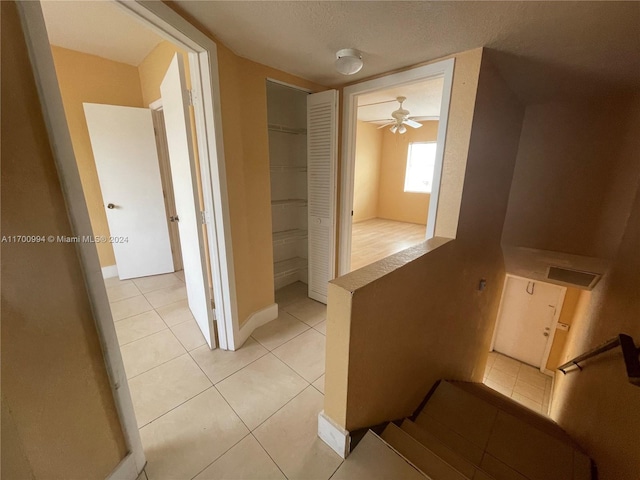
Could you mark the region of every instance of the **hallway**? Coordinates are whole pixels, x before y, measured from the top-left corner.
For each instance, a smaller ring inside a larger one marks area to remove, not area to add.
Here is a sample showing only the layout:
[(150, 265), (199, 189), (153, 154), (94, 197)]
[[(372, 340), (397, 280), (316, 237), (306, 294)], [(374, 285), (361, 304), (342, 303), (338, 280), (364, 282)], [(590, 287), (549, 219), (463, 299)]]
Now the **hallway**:
[(209, 349), (186, 305), (186, 292), (181, 274), (177, 273), (124, 281), (109, 278), (106, 283), (145, 454), (148, 462), (141, 479), (259, 479), (330, 478), (343, 460), (317, 437), (317, 415), (323, 407), (326, 307), (306, 297), (306, 285), (298, 282), (275, 292), (280, 309), (279, 318), (256, 330), (242, 348), (235, 352)]

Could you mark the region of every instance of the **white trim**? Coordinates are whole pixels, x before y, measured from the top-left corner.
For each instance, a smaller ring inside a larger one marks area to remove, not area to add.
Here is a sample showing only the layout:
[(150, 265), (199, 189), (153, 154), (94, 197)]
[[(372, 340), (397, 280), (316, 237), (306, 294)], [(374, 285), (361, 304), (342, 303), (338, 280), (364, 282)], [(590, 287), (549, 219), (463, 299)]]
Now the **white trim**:
[[(74, 235), (93, 235), (91, 224), (68, 128), (40, 2), (16, 2), (25, 33), (25, 37), (45, 122), (59, 175), (72, 229)], [(145, 466), (145, 459), (117, 337), (95, 244), (91, 243), (78, 243), (76, 247), (80, 257), (85, 283), (103, 352), (105, 359), (105, 364), (116, 406), (131, 459), (122, 462), (113, 470), (112, 475), (135, 480), (135, 476), (130, 477), (130, 461), (135, 465), (136, 476)]]
[(134, 457), (132, 453), (128, 453), (122, 461), (118, 465), (110, 474), (107, 478), (107, 480), (132, 480), (137, 479), (140, 473), (136, 472), (137, 468)]
[(333, 450), (342, 458), (346, 459), (350, 452), (351, 446), (351, 442), (350, 433), (334, 423), (332, 419), (327, 416), (323, 409), (318, 415), (318, 436)]
[(311, 94), (311, 93), (315, 93), (315, 91), (307, 88), (302, 87), (279, 80), (275, 79), (271, 77), (267, 77), (266, 80), (273, 83), (290, 88), (301, 91)]
[(102, 267), (102, 275), (104, 279), (116, 277), (118, 277), (118, 272), (117, 265), (111, 265), (106, 267)]
[[(192, 81), (198, 100), (196, 107), (197, 131), (205, 202), (211, 210), (207, 227), (209, 236), (218, 329), (221, 344), (234, 349), (233, 335), (226, 334), (237, 329), (237, 310), (223, 145), (216, 44), (162, 2), (135, 2), (115, 0), (116, 4), (171, 42), (189, 51)], [(73, 150), (40, 2), (17, 2), (42, 109), (74, 235), (92, 235), (92, 228)], [(146, 464), (128, 385), (95, 244), (81, 242), (77, 247), (113, 393), (129, 454), (132, 459), (121, 462), (111, 474), (134, 480)], [(130, 477), (130, 464), (132, 460), (135, 466), (136, 476)]]
[(162, 2), (115, 0), (123, 9), (140, 20), (144, 20), (147, 26), (180, 47), (188, 51), (201, 173), (212, 277), (214, 302), (216, 306), (218, 338), (220, 348), (234, 350), (237, 343), (235, 338), (239, 331), (229, 208), (227, 191), (225, 158), (223, 144), (220, 92), (216, 43)]
[(440, 186), (453, 77), (455, 59), (451, 58), (446, 60), (352, 85), (344, 88), (342, 159), (341, 180), (341, 192), (338, 275), (344, 275), (350, 271), (353, 202), (355, 169), (355, 140), (357, 125), (357, 97), (363, 94), (381, 90), (394, 86), (411, 84), (434, 78), (443, 77), (442, 99), (437, 138), (437, 146), (433, 185), (430, 201), (426, 232), (426, 239), (433, 238), (435, 233)]
[(234, 347), (234, 351), (241, 347), (253, 332), (257, 328), (277, 318), (278, 316), (278, 304), (274, 303), (251, 314), (245, 323), (241, 327), (236, 337), (236, 341)]
[(162, 109), (162, 98), (160, 98), (154, 101), (149, 104), (149, 109), (156, 111)]
[(549, 334), (549, 336), (543, 355), (543, 359), (540, 366), (540, 370), (542, 373), (551, 372), (546, 368), (548, 360), (555, 336), (557, 330), (557, 326), (561, 312), (563, 307), (567, 289), (567, 287), (561, 286), (552, 283), (548, 283), (562, 289), (558, 299), (558, 304), (555, 310), (554, 317)]

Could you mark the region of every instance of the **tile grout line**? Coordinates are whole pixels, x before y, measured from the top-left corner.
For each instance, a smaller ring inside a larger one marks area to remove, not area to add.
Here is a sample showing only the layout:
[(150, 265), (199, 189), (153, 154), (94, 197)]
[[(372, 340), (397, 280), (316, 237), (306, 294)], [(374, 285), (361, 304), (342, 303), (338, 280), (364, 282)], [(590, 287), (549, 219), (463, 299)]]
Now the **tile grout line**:
[(289, 478), (275, 460), (268, 451), (262, 444), (252, 431), (250, 434), (255, 439), (258, 444), (267, 455), (282, 474), (284, 478), (288, 480)]
[(164, 416), (197, 397), (198, 396), (204, 393), (210, 389), (215, 385), (211, 384), (203, 390), (195, 394), (191, 397), (187, 399), (172, 407), (168, 410), (157, 417), (149, 421), (143, 425), (138, 427), (138, 431), (145, 427), (160, 419)]
[(217, 461), (223, 457), (225, 455), (232, 449), (240, 443), (246, 438), (251, 435), (251, 434), (250, 430), (247, 434), (242, 437), (239, 441), (235, 443), (217, 457), (210, 463), (207, 465), (201, 470), (194, 475), (191, 479), (192, 480), (202, 473)]

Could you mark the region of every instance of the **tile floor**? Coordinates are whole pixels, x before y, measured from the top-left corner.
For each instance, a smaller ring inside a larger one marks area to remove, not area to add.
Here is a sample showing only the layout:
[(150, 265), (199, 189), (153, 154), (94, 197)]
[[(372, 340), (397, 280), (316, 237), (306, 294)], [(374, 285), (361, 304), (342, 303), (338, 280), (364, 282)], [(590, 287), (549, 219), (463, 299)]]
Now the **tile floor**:
[(343, 460), (317, 437), (317, 415), (323, 406), (326, 306), (307, 298), (305, 285), (299, 282), (275, 292), (281, 313), (277, 319), (257, 329), (243, 347), (235, 352), (209, 350), (187, 306), (184, 282), (181, 272), (130, 280), (109, 279), (105, 280), (143, 445), (148, 462), (140, 480), (174, 479), (330, 479)]
[(483, 384), (511, 398), (524, 406), (544, 415), (548, 415), (552, 389), (552, 377), (541, 373), (538, 369), (497, 352), (490, 352), (484, 376)]

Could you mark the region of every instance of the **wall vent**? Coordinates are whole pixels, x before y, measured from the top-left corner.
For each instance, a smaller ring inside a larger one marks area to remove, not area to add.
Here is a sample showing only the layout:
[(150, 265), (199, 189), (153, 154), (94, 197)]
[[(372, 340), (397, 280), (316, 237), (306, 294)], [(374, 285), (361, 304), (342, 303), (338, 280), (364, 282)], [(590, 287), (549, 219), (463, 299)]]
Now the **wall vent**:
[(599, 274), (574, 270), (556, 266), (549, 266), (547, 274), (547, 278), (566, 285), (590, 289), (594, 287), (602, 276)]

